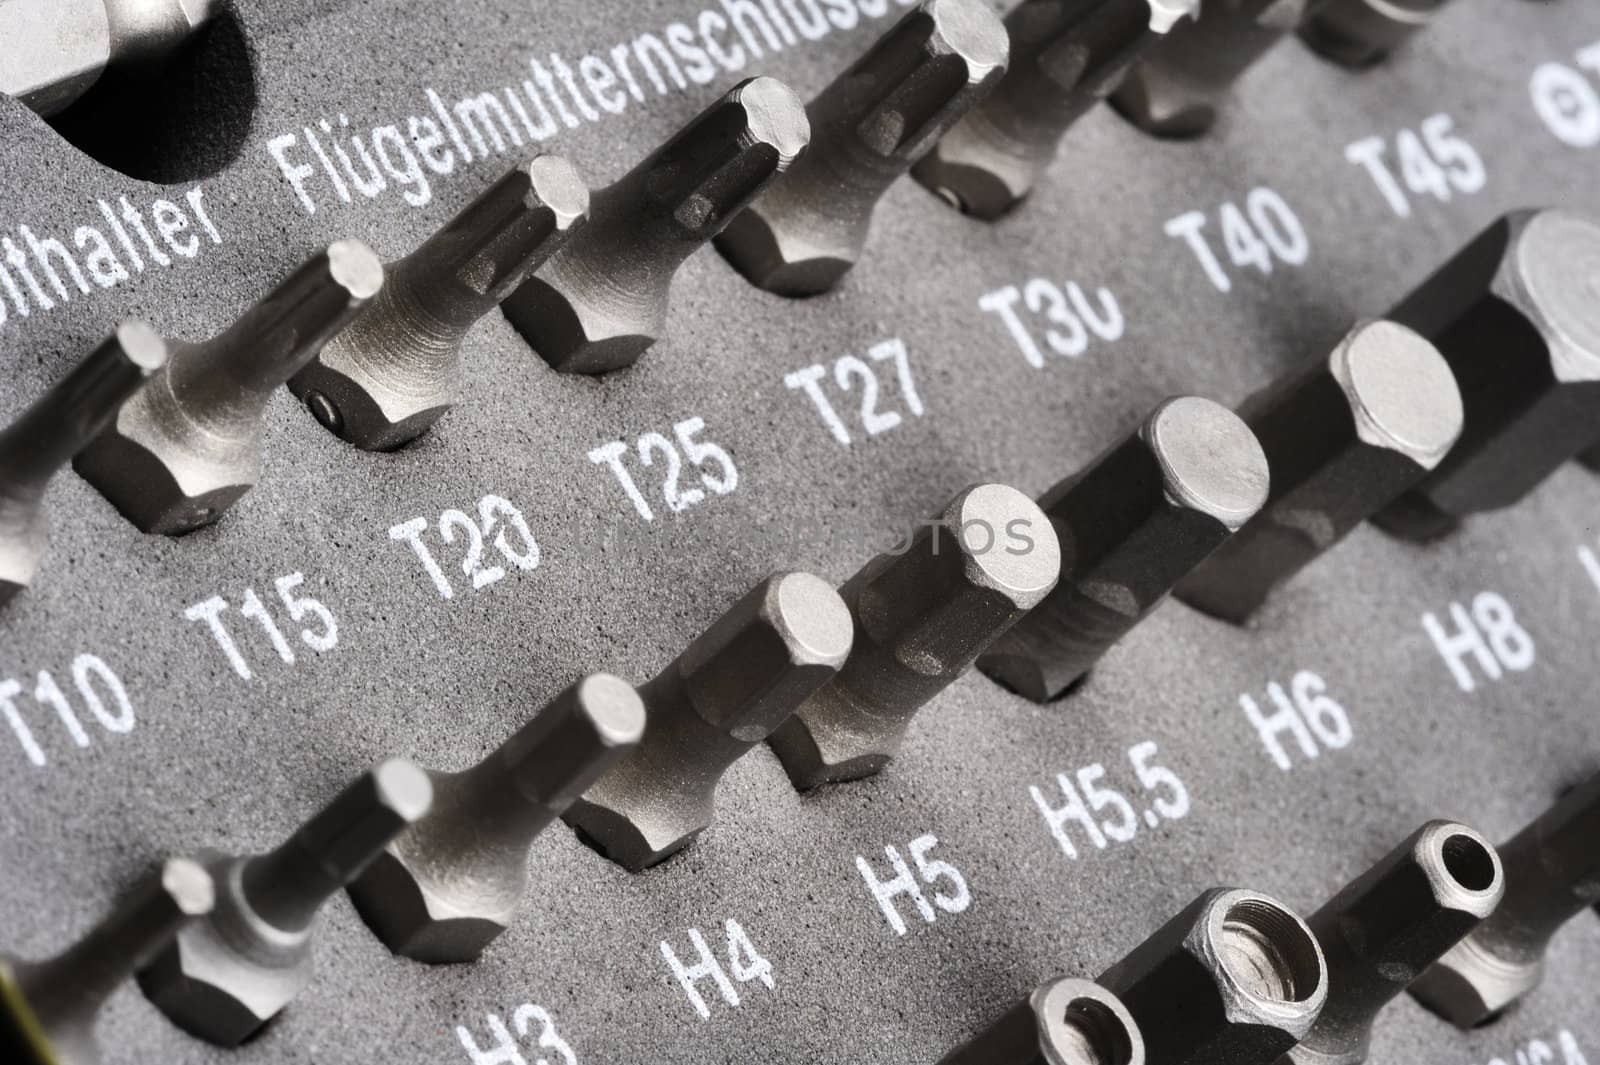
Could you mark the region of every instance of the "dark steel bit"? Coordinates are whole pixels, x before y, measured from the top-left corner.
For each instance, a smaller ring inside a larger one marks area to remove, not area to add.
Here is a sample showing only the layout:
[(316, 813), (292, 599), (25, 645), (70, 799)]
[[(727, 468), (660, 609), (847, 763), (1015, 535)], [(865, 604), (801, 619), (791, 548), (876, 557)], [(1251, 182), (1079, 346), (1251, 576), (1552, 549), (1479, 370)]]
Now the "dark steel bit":
[(476, 322), (491, 311), (561, 247), (587, 220), (590, 192), (575, 168), (562, 157), (542, 154), (512, 169), (408, 256), (388, 266), (383, 287), (352, 323), (289, 381), (289, 387), (326, 429), (365, 450), (393, 450), (423, 434), (456, 403), (461, 373), (461, 344)]
[(1056, 529), (1062, 552), (1062, 578), (1051, 593), (977, 659), (980, 671), (1026, 697), (1043, 703), (1064, 693), (1113, 645), (1163, 600), (1175, 584), (1255, 514), (1269, 495), (1268, 462), (1251, 430), (1227, 408), (1200, 397), (1180, 397), (1161, 404), (1135, 432), (1109, 449), (1083, 471), (1053, 487), (1038, 501)]
[(1327, 0), (1310, 13), (1300, 28), (1301, 38), (1316, 52), (1344, 66), (1361, 69), (1379, 63), (1414, 34), (1425, 28), (1450, 0)]
[(502, 302), (504, 313), (535, 351), (557, 370), (570, 373), (599, 374), (633, 365), (666, 331), (671, 283), (681, 264), (786, 169), (807, 146), (810, 130), (802, 103), (786, 85), (768, 76), (741, 82), (618, 181), (594, 193), (590, 221), (572, 241)]
[(1090, 980), (1061, 978), (1044, 984), (969, 1043), (941, 1059), (939, 1065), (1145, 1065), (1146, 1058), (1143, 1040), (1131, 1015), (1115, 995)]
[(47, 547), (48, 521), (43, 502), (50, 480), (114, 418), (121, 405), (167, 362), (167, 344), (145, 323), (129, 319), (0, 433), (0, 607), (31, 583)]
[(397, 954), (434, 964), (472, 961), (511, 924), (529, 888), (528, 856), (536, 837), (641, 739), (645, 725), (645, 706), (632, 686), (615, 676), (594, 673), (566, 689), (484, 760), (460, 773), (429, 772), (435, 798), (429, 814), (396, 837), (347, 889), (367, 925)]
[(911, 169), (914, 179), (965, 213), (990, 221), (1007, 214), (1023, 201), (1055, 157), (1062, 137), (1083, 114), (1110, 94), (1140, 57), (1162, 40), (1177, 21), (1194, 14), (1199, 0), (1025, 0), (1005, 18), (1011, 48), (1008, 70), (991, 91)]
[(74, 459), (74, 468), (133, 524), (146, 533), (180, 535), (216, 521), (257, 483), (261, 470), (264, 411), (274, 391), (286, 381), (381, 288), (383, 276), (380, 260), (362, 243), (342, 239), (312, 258), (220, 335), (199, 344), (172, 343), (172, 357), (160, 374), (122, 407), (115, 420)]
[(1268, 503), (1210, 557), (1179, 583), (1175, 594), (1190, 606), (1235, 623), (1244, 623), (1280, 585), (1437, 467), (1460, 435), (1464, 417), (1460, 394), (1449, 366), (1434, 346), (1406, 326), (1381, 320), (1358, 324), (1328, 356), (1320, 357), (1248, 400), (1239, 412), (1265, 450), (1272, 475)]
[(1004, 484), (969, 486), (950, 501), (934, 519), (923, 523), (905, 548), (878, 556), (845, 584), (840, 593), (855, 622), (849, 659), (835, 678), (807, 699), (767, 740), (798, 789), (857, 779), (880, 772), (898, 751), (916, 712), (969, 668), (979, 653), (1044, 597), (1055, 584), (1060, 572), (1060, 549), (1050, 521), (1026, 495)]
[(813, 132), (812, 146), (794, 166), (724, 230), (715, 245), (735, 268), (756, 286), (786, 296), (816, 295), (835, 286), (860, 258), (868, 238), (873, 213), (883, 193), (998, 81), (1005, 67), (1008, 45), (1004, 26), (984, 0), (924, 0), (874, 43), (869, 51), (823, 91), (806, 107)]
[(716, 787), (726, 769), (780, 725), (807, 697), (836, 674), (850, 653), (852, 634), (851, 614), (835, 590), (820, 578), (806, 573), (780, 573), (768, 578), (743, 597), (640, 692), (648, 712), (644, 739), (564, 813), (564, 820), (603, 855), (635, 872), (660, 862), (691, 843), (713, 821)]

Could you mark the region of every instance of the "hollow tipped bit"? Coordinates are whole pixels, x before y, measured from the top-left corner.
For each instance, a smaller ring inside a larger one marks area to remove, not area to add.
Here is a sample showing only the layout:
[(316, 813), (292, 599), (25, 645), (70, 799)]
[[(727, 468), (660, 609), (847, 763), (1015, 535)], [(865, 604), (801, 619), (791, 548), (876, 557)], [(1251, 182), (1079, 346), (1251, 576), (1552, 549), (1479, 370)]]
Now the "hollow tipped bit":
[(964, 489), (912, 537), (907, 548), (878, 556), (845, 584), (840, 593), (855, 622), (850, 654), (837, 676), (805, 701), (767, 740), (798, 789), (857, 779), (880, 772), (898, 751), (912, 719), (921, 707), (965, 672), (983, 650), (1046, 595), (1059, 577), (1061, 556), (1055, 532), (1045, 514), (1027, 496), (1004, 484), (983, 484)]
[(75, 454), (98, 436), (124, 403), (168, 360), (167, 345), (147, 324), (129, 319), (0, 433), (0, 607), (31, 583), (47, 547), (48, 521), (42, 502), (50, 480)]
[(318, 253), (220, 335), (199, 344), (172, 343), (172, 358), (148, 386), (123, 405), (115, 420), (74, 459), (75, 470), (137, 527), (147, 533), (180, 535), (216, 521), (256, 484), (262, 465), (263, 415), (271, 394), (314, 355), (322, 343), (344, 326), (382, 286), (382, 264), (363, 243), (343, 239)]
[(726, 228), (715, 244), (735, 269), (760, 288), (787, 296), (813, 295), (833, 288), (859, 259), (868, 238), (873, 213), (881, 195), (993, 86), (1004, 70), (1008, 48), (1005, 28), (984, 0), (923, 0), (806, 107), (813, 133), (811, 147), (790, 170)]
[(726, 769), (780, 725), (807, 697), (837, 674), (851, 651), (852, 615), (836, 591), (822, 579), (806, 573), (777, 573), (745, 595), (640, 692), (648, 713), (643, 740), (563, 814), (564, 820), (603, 855), (635, 872), (656, 864), (689, 844), (713, 820), (716, 788)]
[(1004, 216), (1024, 200), (1055, 156), (1062, 137), (1079, 118), (1118, 86), (1132, 64), (1159, 42), (1180, 19), (1192, 16), (1200, 0), (1026, 0), (1005, 18), (1011, 48), (1008, 70), (990, 92), (912, 168), (913, 178), (966, 213), (989, 221)]
[(1319, 358), (1248, 400), (1240, 413), (1265, 450), (1272, 475), (1267, 505), (1177, 585), (1176, 596), (1197, 609), (1239, 624), (1247, 620), (1278, 587), (1438, 466), (1460, 435), (1464, 417), (1460, 393), (1448, 365), (1434, 346), (1406, 326), (1381, 320), (1358, 324), (1328, 356)]
[(1043, 702), (1063, 694), (1115, 643), (1163, 600), (1175, 584), (1254, 515), (1268, 497), (1268, 462), (1251, 430), (1233, 413), (1206, 398), (1180, 397), (1161, 404), (1134, 433), (1108, 450), (1083, 471), (1051, 488), (1039, 501), (1059, 536), (1063, 561), (1061, 579), (1053, 591), (978, 659), (979, 670), (1025, 697)]
[(1307, 45), (1322, 55), (1347, 67), (1360, 68), (1378, 64), (1413, 35), (1426, 27), (1449, 0), (1325, 0), (1301, 23), (1300, 34)]
[(979, 1036), (941, 1060), (939, 1065), (1146, 1065), (1144, 1041), (1133, 1018), (1115, 995), (1090, 980), (1058, 979), (1042, 985)]
[(0, 1046), (21, 1050), (24, 1065), (91, 1065), (102, 1060), (95, 1033), (96, 1016), (108, 998), (189, 922), (212, 911), (215, 896), (212, 878), (202, 866), (188, 859), (169, 859), (98, 925), (62, 954), (46, 961), (30, 963), (0, 958)]
[(350, 324), (289, 380), (289, 387), (326, 429), (365, 450), (393, 450), (423, 434), (456, 403), (461, 373), (461, 344), (473, 325), (517, 288), (587, 222), (590, 192), (575, 168), (562, 157), (542, 154), (513, 168), (409, 255), (387, 267), (384, 287)]
[(478, 765), (459, 773), (429, 773), (435, 796), (430, 814), (400, 834), (350, 885), (348, 894), (367, 923), (395, 953), (434, 964), (472, 961), (510, 925), (529, 887), (528, 854), (536, 837), (639, 741), (645, 726), (645, 707), (633, 687), (615, 676), (596, 673), (569, 687)]
[(311, 940), (321, 906), (377, 856), (394, 836), (426, 813), (432, 798), (428, 775), (407, 761), (391, 760), (362, 775), (277, 849), (254, 857), (209, 856), (207, 867), (219, 888), (216, 908), (206, 920), (184, 927), (138, 976), (142, 991), (173, 1023), (193, 1035), (220, 1046), (237, 1046), (256, 1032), (296, 998), (312, 978)]
[(570, 373), (599, 374), (633, 365), (665, 332), (672, 280), (683, 261), (716, 234), (805, 149), (811, 134), (802, 103), (786, 85), (768, 76), (741, 82), (618, 181), (594, 193), (589, 223), (573, 240), (501, 303), (507, 318), (541, 357), (557, 370)]

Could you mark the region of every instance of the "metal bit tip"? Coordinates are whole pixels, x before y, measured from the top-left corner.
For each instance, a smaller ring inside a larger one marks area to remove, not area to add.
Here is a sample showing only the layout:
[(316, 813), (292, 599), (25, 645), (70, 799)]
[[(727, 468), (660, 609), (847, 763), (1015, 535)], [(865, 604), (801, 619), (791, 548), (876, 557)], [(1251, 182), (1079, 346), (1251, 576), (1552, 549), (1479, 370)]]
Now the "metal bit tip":
[(980, 1035), (939, 1061), (939, 1065), (1145, 1065), (1145, 1045), (1136, 1024), (1119, 998), (1091, 980), (1064, 978), (1048, 982), (1038, 988)]

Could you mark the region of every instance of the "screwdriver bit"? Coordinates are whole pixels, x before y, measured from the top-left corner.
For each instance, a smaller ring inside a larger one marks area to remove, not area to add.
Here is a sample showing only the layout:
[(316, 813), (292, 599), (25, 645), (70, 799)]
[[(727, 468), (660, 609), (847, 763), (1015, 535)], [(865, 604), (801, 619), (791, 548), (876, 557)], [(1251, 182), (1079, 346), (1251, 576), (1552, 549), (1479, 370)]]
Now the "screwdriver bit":
[(1300, 27), (1301, 38), (1316, 52), (1342, 65), (1354, 68), (1368, 67), (1381, 62), (1408, 38), (1426, 27), (1449, 0), (1327, 0), (1312, 11)]
[(201, 865), (185, 858), (170, 858), (82, 939), (52, 959), (31, 964), (0, 956), (0, 1046), (21, 1049), (23, 1065), (92, 1065), (102, 1059), (95, 1033), (96, 1017), (110, 996), (191, 920), (209, 913), (214, 905), (214, 881)]
[(1460, 824), (1434, 820), (1421, 828), (1312, 915), (1307, 923), (1323, 948), (1328, 970), (1328, 996), (1318, 1019), (1300, 1043), (1281, 1059), (1281, 1065), (1358, 1065), (1367, 1060), (1372, 1028), (1379, 1013), (1422, 971), (1463, 938), (1496, 908), (1504, 892), (1504, 878), (1496, 850), (1476, 832)]
[(972, 1041), (943, 1058), (938, 1065), (1145, 1065), (1146, 1058), (1143, 1040), (1131, 1015), (1116, 996), (1092, 981), (1063, 978), (1044, 984)]
[(1097, 980), (1120, 998), (1142, 1033), (1148, 1065), (1271, 1065), (1307, 1033), (1322, 1009), (1328, 992), (1328, 975), (1322, 948), (1306, 924), (1287, 907), (1262, 893), (1239, 889), (1213, 889), (1206, 892)]
[(868, 238), (873, 212), (883, 193), (998, 81), (1005, 68), (1008, 46), (1005, 27), (983, 0), (924, 0), (877, 41), (866, 54), (826, 88), (806, 108), (813, 132), (813, 145), (787, 173), (729, 225), (715, 243), (720, 252), (747, 280), (765, 290), (787, 296), (809, 296), (832, 289), (860, 258)]
[(370, 927), (397, 954), (433, 964), (472, 961), (511, 924), (529, 887), (528, 856), (535, 838), (640, 740), (645, 726), (645, 707), (633, 687), (615, 676), (596, 673), (570, 686), (479, 764), (459, 773), (429, 772), (435, 800), (428, 815), (395, 838), (347, 888), (353, 902)]
[(588, 218), (589, 191), (574, 167), (560, 156), (542, 155), (516, 166), (408, 256), (388, 266), (384, 284), (372, 302), (289, 381), (289, 387), (325, 428), (361, 449), (382, 451), (396, 449), (425, 433), (456, 401), (461, 369), (461, 344), (472, 327), (569, 240)]
[(1104, 653), (1162, 601), (1174, 584), (1259, 511), (1269, 492), (1268, 462), (1256, 438), (1237, 416), (1215, 402), (1197, 397), (1181, 397), (1161, 403), (1136, 431), (1106, 451), (1084, 470), (1052, 487), (1039, 501), (1061, 541), (1062, 575), (1055, 589), (977, 659), (979, 670), (1014, 691), (1040, 703), (1064, 694)]
[(1004, 19), (1012, 47), (1008, 69), (993, 89), (912, 168), (913, 178), (966, 213), (986, 220), (997, 219), (1021, 204), (1054, 158), (1061, 138), (1080, 117), (1114, 90), (1134, 63), (1163, 37), (1179, 19), (1192, 16), (1200, 0), (1026, 0)]
[(1046, 595), (1060, 576), (1060, 549), (1049, 519), (1026, 495), (1004, 484), (985, 484), (968, 487), (952, 499), (934, 519), (923, 523), (906, 548), (877, 556), (843, 586), (841, 593), (855, 624), (849, 658), (836, 677), (812, 695), (767, 740), (797, 788), (808, 789), (824, 783), (853, 780), (879, 773), (898, 751), (916, 711), (968, 670), (980, 652)]
[(1600, 225), (1585, 215), (1559, 210), (1523, 210), (1501, 217), (1387, 316), (1411, 327), (1438, 346), (1458, 381), (1465, 410), (1465, 424), (1458, 444), (1427, 478), (1375, 517), (1383, 529), (1410, 539), (1425, 540), (1448, 534), (1472, 513), (1507, 507), (1519, 501), (1558, 467), (1600, 439), (1600, 304), (1593, 295), (1600, 278)]
[(74, 459), (74, 469), (142, 532), (177, 536), (216, 521), (258, 482), (261, 468), (264, 411), (275, 389), (284, 383), (381, 288), (382, 263), (363, 243), (346, 240), (335, 242), (313, 257), (218, 336), (198, 344), (172, 343), (172, 357), (159, 375), (124, 405), (112, 424)]
[(143, 992), (174, 1024), (200, 1039), (225, 1047), (238, 1046), (281, 1012), (312, 979), (312, 937), (319, 908), (373, 859), (394, 836), (426, 813), (432, 797), (428, 775), (407, 761), (391, 760), (362, 775), (277, 849), (257, 856), (208, 855), (208, 868), (218, 887), (217, 906), (208, 919), (185, 927), (138, 977)]
[(50, 480), (73, 456), (97, 436), (116, 414), (119, 407), (165, 364), (168, 354), (166, 343), (145, 323), (129, 319), (0, 433), (0, 607), (29, 585), (47, 548), (48, 520), (42, 503)]
[(1505, 895), (1493, 914), (1419, 977), (1409, 990), (1422, 1005), (1462, 1029), (1471, 1028), (1493, 1019), (1530, 993), (1542, 981), (1544, 957), (1551, 938), (1567, 922), (1600, 901), (1600, 773), (1579, 784), (1499, 850), (1505, 873)]
[(741, 82), (618, 181), (594, 193), (589, 224), (571, 241), (501, 303), (507, 318), (544, 360), (560, 372), (599, 374), (633, 365), (665, 332), (671, 283), (682, 262), (717, 233), (806, 148), (811, 135), (802, 103), (785, 84), (767, 76)]
[(1267, 504), (1220, 548), (1177, 585), (1176, 596), (1197, 609), (1235, 623), (1244, 623), (1278, 587), (1436, 467), (1460, 435), (1463, 419), (1461, 397), (1451, 370), (1436, 348), (1410, 329), (1379, 319), (1357, 325), (1328, 356), (1317, 359), (1249, 399), (1240, 412), (1267, 454), (1272, 480)]
[(852, 616), (837, 592), (822, 579), (807, 573), (778, 573), (754, 587), (641, 691), (648, 718), (642, 741), (563, 814), (564, 820), (602, 854), (635, 873), (658, 863), (687, 846), (713, 820), (716, 787), (727, 768), (766, 737), (815, 690), (835, 676), (851, 651)]
[(1134, 66), (1111, 97), (1112, 107), (1145, 132), (1163, 138), (1188, 138), (1203, 135), (1214, 125), (1221, 107), (1235, 82), (1273, 46), (1294, 32), (1313, 0), (1211, 0), (1200, 4), (1198, 18), (1175, 27), (1158, 46)]

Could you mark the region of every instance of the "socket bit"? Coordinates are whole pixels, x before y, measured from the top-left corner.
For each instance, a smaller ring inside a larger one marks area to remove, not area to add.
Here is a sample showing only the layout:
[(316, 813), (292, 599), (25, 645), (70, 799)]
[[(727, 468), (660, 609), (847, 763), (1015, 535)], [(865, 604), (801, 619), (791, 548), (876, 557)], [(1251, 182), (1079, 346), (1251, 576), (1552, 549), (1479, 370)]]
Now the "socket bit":
[(1034, 701), (1045, 702), (1064, 694), (1103, 654), (1161, 602), (1175, 583), (1251, 518), (1268, 498), (1268, 463), (1259, 443), (1244, 422), (1220, 404), (1198, 397), (1181, 397), (1161, 403), (1135, 432), (1109, 449), (1081, 472), (1057, 484), (1039, 499), (1061, 543), (1062, 577), (1056, 588), (978, 659), (978, 668), (997, 682)]
[(738, 84), (621, 179), (594, 194), (589, 223), (579, 235), (501, 303), (507, 318), (539, 355), (556, 370), (568, 373), (598, 374), (631, 366), (666, 332), (671, 282), (683, 261), (718, 234), (760, 191), (787, 169), (809, 144), (810, 130), (802, 104), (789, 87), (771, 77), (756, 77)]
[(218, 6), (215, 0), (5, 0), (0, 3), (0, 39), (8, 42), (0, 52), (0, 92), (11, 95), (43, 117), (61, 112), (93, 87), (108, 67), (131, 68), (157, 67), (185, 44), (210, 20)]
[(1455, 448), (1421, 484), (1375, 516), (1380, 527), (1415, 541), (1433, 539), (1451, 532), (1469, 514), (1507, 507), (1519, 501), (1563, 463), (1600, 440), (1600, 305), (1593, 296), (1600, 279), (1600, 225), (1587, 216), (1560, 210), (1524, 210), (1501, 217), (1387, 316), (1416, 330), (1439, 347), (1458, 381), (1465, 409), (1465, 427)]
[(942, 137), (1001, 78), (1009, 50), (1005, 28), (984, 0), (924, 0), (877, 41), (866, 54), (826, 88), (806, 108), (814, 135), (812, 146), (790, 171), (730, 224), (715, 243), (726, 259), (756, 287), (786, 296), (809, 296), (832, 289), (860, 258), (869, 235), (873, 212), (885, 191)]
[(1268, 503), (1210, 557), (1179, 583), (1175, 595), (1192, 607), (1235, 623), (1244, 623), (1278, 587), (1437, 467), (1460, 435), (1463, 422), (1461, 395), (1448, 365), (1433, 345), (1405, 326), (1381, 320), (1358, 324), (1328, 356), (1319, 358), (1249, 399), (1239, 412), (1265, 450), (1272, 475)]
[(174, 1024), (198, 1038), (226, 1048), (240, 1045), (276, 1016), (309, 984), (313, 974), (312, 937), (319, 908), (371, 861), (396, 834), (425, 814), (432, 798), (428, 775), (407, 761), (391, 760), (362, 775), (277, 849), (257, 856), (207, 855), (207, 867), (218, 887), (217, 907), (206, 920), (185, 927), (138, 976), (142, 991)]
[(1144, 1043), (1137, 1026), (1124, 1004), (1113, 994), (1092, 981), (1063, 978), (1042, 985), (979, 1036), (942, 1059), (938, 1065), (1144, 1065), (1146, 1059)]
[(1314, 51), (1346, 67), (1363, 68), (1378, 64), (1413, 35), (1426, 27), (1449, 0), (1328, 0), (1311, 12), (1300, 28), (1301, 37)]
[(20, 1050), (24, 1065), (91, 1065), (103, 1059), (95, 1035), (96, 1017), (110, 996), (191, 920), (210, 913), (214, 904), (213, 879), (200, 864), (185, 858), (170, 858), (82, 939), (52, 959), (31, 963), (0, 956), (0, 1048)]
[(1238, 889), (1212, 889), (1201, 896), (1096, 981), (1120, 997), (1142, 1033), (1149, 1065), (1272, 1065), (1311, 1029), (1328, 995), (1328, 974), (1321, 946), (1307, 925), (1283, 904), (1261, 893)]
[(1300, 1043), (1282, 1058), (1280, 1065), (1357, 1065), (1367, 1060), (1373, 1025), (1380, 1011), (1403, 992), (1416, 976), (1463, 938), (1496, 908), (1504, 892), (1504, 877), (1495, 849), (1474, 830), (1454, 822), (1430, 821), (1321, 907), (1307, 922), (1324, 951), (1328, 973), (1328, 996), (1318, 1019)]
[(145, 323), (129, 319), (0, 433), (0, 607), (31, 583), (48, 545), (48, 520), (42, 502), (51, 479), (114, 418), (119, 408), (168, 360), (167, 344)]
[(985, 220), (996, 220), (1019, 206), (1056, 156), (1061, 139), (1077, 120), (1118, 86), (1134, 62), (1164, 37), (1179, 19), (1192, 16), (1200, 0), (1026, 0), (1004, 19), (1012, 47), (1008, 69), (992, 91), (940, 140), (912, 169), (913, 178), (963, 212)]
[(1600, 773), (1574, 788), (1499, 850), (1505, 873), (1505, 895), (1493, 914), (1419, 977), (1409, 991), (1423, 1006), (1463, 1029), (1489, 1022), (1530, 993), (1541, 982), (1545, 952), (1552, 937), (1568, 921), (1600, 901)]
[(456, 403), (461, 373), (461, 345), (468, 332), (564, 244), (587, 220), (590, 192), (575, 168), (562, 157), (543, 154), (512, 169), (411, 254), (387, 267), (383, 288), (349, 325), (289, 380), (289, 387), (328, 431), (365, 450), (392, 451), (423, 434)]
[(828, 582), (808, 573), (778, 573), (753, 588), (641, 691), (648, 719), (642, 741), (565, 812), (562, 818), (599, 852), (635, 873), (663, 861), (692, 842), (713, 820), (717, 784), (729, 766), (764, 739), (810, 695), (839, 672), (851, 649), (852, 623), (849, 610)]
[(840, 593), (853, 618), (854, 634), (848, 659), (836, 677), (806, 700), (767, 740), (798, 789), (863, 778), (880, 772), (898, 751), (916, 711), (967, 671), (979, 654), (1054, 587), (1061, 568), (1060, 547), (1049, 519), (1026, 495), (1004, 484), (981, 484), (962, 490), (931, 520), (923, 522), (906, 546), (874, 558), (843, 586)]
[(1150, 135), (1166, 138), (1189, 138), (1203, 135), (1212, 127), (1235, 82), (1269, 50), (1293, 32), (1314, 0), (1211, 0), (1200, 5), (1198, 18), (1173, 28), (1166, 38), (1128, 73), (1110, 100), (1115, 110)]
[(142, 532), (178, 536), (216, 521), (257, 483), (261, 471), (264, 412), (272, 395), (379, 290), (383, 277), (381, 263), (364, 244), (349, 240), (335, 242), (312, 258), (216, 337), (198, 344), (172, 343), (172, 358), (148, 386), (124, 404), (113, 423), (74, 459), (74, 469)]
[(594, 673), (565, 690), (485, 759), (460, 773), (429, 772), (435, 800), (429, 814), (397, 837), (347, 888), (365, 922), (396, 954), (434, 964), (472, 961), (511, 924), (529, 888), (528, 855), (536, 837), (641, 739), (645, 724), (645, 706), (632, 686), (615, 676)]

